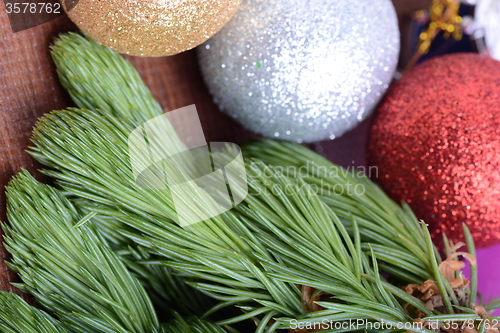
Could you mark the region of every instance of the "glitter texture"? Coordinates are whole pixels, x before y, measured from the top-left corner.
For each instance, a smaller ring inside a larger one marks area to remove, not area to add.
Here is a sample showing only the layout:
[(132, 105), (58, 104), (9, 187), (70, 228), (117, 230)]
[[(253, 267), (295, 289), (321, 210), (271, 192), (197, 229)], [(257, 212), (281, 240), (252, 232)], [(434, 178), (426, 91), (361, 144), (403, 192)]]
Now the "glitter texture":
[(93, 39), (121, 53), (142, 56), (160, 56), (176, 54), (193, 48), (204, 42), (223, 27), (237, 10), (241, 0), (114, 0), (79, 0), (77, 5), (67, 13), (70, 19), (84, 32)]
[(474, 54), (455, 54), (433, 59), (425, 62), (406, 75), (392, 87), (378, 110), (370, 136), (369, 155), (369, 164), (378, 166), (378, 179), (374, 179), (396, 200), (405, 200), (413, 209), (417, 216), (429, 224), (435, 241), (442, 244), (442, 232), (455, 242), (463, 240), (461, 223), (465, 222), (471, 231), (478, 247), (492, 246), (500, 241), (500, 62)]
[(392, 77), (397, 62), (399, 49), (399, 33), (395, 11), (389, 0), (363, 0), (354, 2), (346, 0), (244, 0), (232, 20), (218, 33), (198, 49), (202, 73), (217, 105), (225, 112), (253, 131), (268, 137), (301, 142), (308, 142), (337, 137), (355, 126), (368, 116), (385, 91)]

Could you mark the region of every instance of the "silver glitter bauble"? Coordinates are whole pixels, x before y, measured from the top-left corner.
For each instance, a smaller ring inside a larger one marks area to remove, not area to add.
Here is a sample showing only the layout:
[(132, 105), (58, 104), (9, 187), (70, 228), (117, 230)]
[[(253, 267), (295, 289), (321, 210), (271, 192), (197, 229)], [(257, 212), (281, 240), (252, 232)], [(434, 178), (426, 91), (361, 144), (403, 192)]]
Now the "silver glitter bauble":
[(268, 137), (301, 142), (308, 142), (337, 137), (351, 129), (368, 116), (382, 96), (391, 80), (397, 63), (399, 48), (399, 32), (396, 14), (390, 0), (276, 0), (244, 0), (236, 14), (224, 28), (207, 42), (198, 48), (201, 70), (217, 105), (225, 112), (253, 131)]
[(489, 55), (496, 60), (500, 60), (500, 0), (479, 0), (475, 9), (475, 18), (480, 28), (482, 28), (485, 38), (486, 45)]

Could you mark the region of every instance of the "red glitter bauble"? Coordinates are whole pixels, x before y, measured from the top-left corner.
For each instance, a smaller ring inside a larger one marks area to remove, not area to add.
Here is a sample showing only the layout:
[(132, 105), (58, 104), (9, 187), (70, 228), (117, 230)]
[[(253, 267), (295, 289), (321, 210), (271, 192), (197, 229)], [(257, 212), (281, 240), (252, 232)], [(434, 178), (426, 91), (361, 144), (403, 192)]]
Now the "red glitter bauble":
[(472, 54), (454, 54), (428, 60), (408, 73), (390, 89), (377, 111), (371, 131), (368, 152), (369, 165), (378, 166), (378, 178), (374, 179), (395, 200), (408, 202), (415, 214), (429, 224), (435, 243), (441, 243), (443, 231), (454, 242), (463, 241), (462, 221), (468, 225), (478, 247), (487, 247), (500, 242), (500, 62), (490, 58)]

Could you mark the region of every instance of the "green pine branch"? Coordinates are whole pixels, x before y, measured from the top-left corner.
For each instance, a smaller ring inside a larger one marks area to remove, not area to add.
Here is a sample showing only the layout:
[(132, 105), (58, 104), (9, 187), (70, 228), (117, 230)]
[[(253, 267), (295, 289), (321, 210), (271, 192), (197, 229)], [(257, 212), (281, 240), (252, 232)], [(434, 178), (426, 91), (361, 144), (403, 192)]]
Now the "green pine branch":
[(131, 276), (121, 261), (105, 242), (95, 231), (90, 220), (82, 225), (78, 224), (85, 219), (59, 191), (36, 181), (30, 174), (25, 171), (14, 178), (7, 187), (7, 213), (9, 224), (3, 224), (2, 228), (5, 234), (5, 246), (13, 258), (9, 266), (21, 277), (23, 283), (16, 286), (29, 293), (47, 310), (58, 317), (74, 332), (139, 332), (143, 333), (158, 332), (159, 324), (151, 302), (139, 282)]
[[(116, 117), (130, 119), (140, 124), (163, 114), (163, 110), (159, 104), (153, 97), (149, 89), (143, 82), (135, 68), (117, 52), (79, 34), (70, 32), (59, 36), (51, 47), (51, 54), (57, 69), (60, 81), (78, 107), (85, 109), (98, 109)], [(166, 144), (164, 148), (168, 151), (178, 152), (186, 149), (184, 144), (168, 121), (164, 121), (162, 130), (165, 134), (162, 138)]]
[(162, 109), (140, 77), (138, 73), (132, 65), (115, 51), (77, 33), (70, 32), (59, 36), (51, 47), (51, 54), (57, 69), (60, 81), (63, 86), (68, 92), (78, 107), (89, 109), (99, 109), (118, 117), (130, 118), (142, 123), (163, 113)]
[(170, 267), (158, 263), (161, 258), (153, 255), (140, 246), (131, 245), (130, 247), (115, 251), (124, 262), (131, 273), (139, 280), (150, 296), (154, 304), (157, 311), (161, 309), (164, 314), (170, 315), (173, 308), (185, 317), (191, 315), (201, 316), (210, 308), (215, 304), (214, 300), (188, 285), (189, 279), (182, 279), (177, 276)]
[(170, 317), (173, 310), (185, 316), (193, 315), (202, 316), (209, 308), (213, 306), (214, 300), (188, 285), (187, 281), (176, 276), (171, 268), (164, 265), (157, 264), (159, 257), (150, 253), (144, 248), (135, 244), (121, 232), (128, 228), (114, 216), (116, 209), (102, 205), (97, 205), (89, 201), (69, 196), (73, 203), (85, 214), (97, 213), (93, 218), (93, 223), (128, 269), (141, 283), (152, 300), (156, 310), (163, 317)]
[[(350, 231), (352, 216), (358, 216), (358, 223), (363, 224), (362, 233), (364, 241), (379, 244), (373, 248), (380, 260), (387, 263), (380, 268), (406, 281), (423, 281), (430, 277), (432, 271), (425, 252), (427, 251), (418, 222), (409, 209), (404, 210), (393, 202), (377, 187), (372, 183), (331, 163), (317, 154), (299, 145), (269, 141), (247, 146), (245, 156), (255, 156), (268, 163), (278, 166), (295, 166), (294, 172), (306, 172), (305, 181), (311, 185), (323, 185), (322, 199), (335, 210)], [(119, 117), (131, 117), (140, 123), (161, 114), (161, 109), (151, 95), (134, 68), (117, 53), (86, 38), (77, 34), (68, 34), (60, 37), (53, 46), (52, 53), (63, 84), (71, 93), (76, 103), (82, 108), (101, 109)], [(331, 189), (339, 189), (352, 192), (360, 186), (368, 191), (363, 196), (331, 194)], [(169, 131), (173, 142), (180, 142), (177, 136)], [(388, 247), (387, 244), (395, 244), (399, 247), (394, 253), (394, 246)], [(139, 87), (131, 90), (130, 86)], [(330, 177), (332, 173), (339, 176)], [(403, 258), (404, 262), (398, 259)]]
[[(2, 228), (5, 233), (5, 246), (13, 258), (9, 266), (19, 274), (23, 282), (15, 285), (32, 294), (41, 305), (61, 321), (54, 319), (44, 312), (30, 306), (17, 296), (9, 293), (0, 293), (0, 326), (2, 332), (29, 333), (98, 332), (123, 333), (142, 332), (146, 333), (161, 332), (170, 332), (169, 328), (186, 332), (207, 333), (224, 332), (221, 328), (211, 323), (192, 317), (184, 319), (174, 312), (175, 321), (160, 325), (151, 302), (137, 279), (133, 277), (122, 262), (130, 255), (145, 259), (150, 254), (133, 252), (119, 258), (96, 231), (94, 214), (81, 215), (67, 199), (58, 190), (38, 182), (27, 172), (23, 171), (12, 180), (7, 188), (7, 213), (10, 224), (3, 224)], [(163, 282), (172, 283), (171, 272), (164, 267), (155, 266), (158, 280), (151, 281), (151, 271), (135, 264), (130, 264), (135, 274), (151, 283), (150, 288), (163, 291), (165, 286), (155, 286)], [(190, 296), (185, 283), (176, 285), (170, 284), (170, 296), (176, 295), (180, 298)], [(186, 312), (193, 313), (197, 302), (205, 299), (180, 300)], [(180, 299), (168, 299), (173, 305)]]
[(22, 298), (15, 294), (3, 291), (0, 291), (0, 331), (3, 333), (67, 333), (69, 332), (60, 322), (53, 318), (43, 311), (27, 304)]
[[(362, 240), (371, 243), (374, 252), (380, 260), (384, 262), (381, 269), (408, 282), (418, 280), (422, 281), (431, 278), (433, 274), (429, 251), (426, 244), (425, 234), (420, 227), (420, 223), (407, 205), (399, 206), (388, 197), (377, 185), (372, 182), (357, 169), (345, 169), (334, 164), (318, 154), (301, 145), (289, 142), (260, 139), (244, 146), (243, 150), (246, 158), (256, 158), (283, 171), (289, 177), (301, 176), (307, 184), (311, 185), (325, 203), (337, 213), (350, 232), (352, 232), (352, 219), (355, 218), (362, 227), (361, 232)], [(367, 250), (366, 244), (363, 248)], [(436, 253), (435, 249), (431, 250)]]
[[(40, 120), (33, 137), (32, 155), (53, 170), (47, 171), (71, 195), (111, 208), (113, 217), (130, 228), (120, 228), (120, 233), (149, 251), (164, 257), (164, 262), (190, 280), (194, 278), (202, 281), (191, 284), (223, 302), (212, 310), (237, 305), (244, 313), (240, 316), (220, 323), (226, 324), (252, 318), (259, 324), (258, 331), (289, 327), (291, 319), (307, 320), (364, 318), (372, 320), (411, 321), (401, 305), (409, 303), (427, 315), (433, 315), (421, 301), (384, 280), (378, 273), (379, 263), (388, 272), (409, 282), (418, 283), (429, 277), (438, 282), (448, 312), (452, 313), (453, 291), (436, 268), (439, 262), (425, 226), (418, 223), (409, 210), (403, 211), (365, 178), (331, 177), (320, 168), (327, 165), (312, 152), (292, 146), (274, 146), (252, 154), (277, 167), (271, 167), (256, 161), (247, 165), (250, 189), (258, 195), (250, 196), (233, 211), (185, 228), (176, 225), (176, 212), (168, 184), (162, 189), (144, 189), (137, 185), (131, 171), (127, 147), (127, 135), (143, 121), (151, 118), (151, 110), (144, 111), (146, 116), (135, 115), (126, 104), (106, 112), (79, 110), (56, 111)], [(103, 54), (104, 49), (88, 49), (92, 51), (73, 53), (75, 57), (81, 54), (85, 61), (70, 61), (65, 65), (76, 73), (81, 62), (89, 89), (74, 89), (72, 93), (76, 102), (85, 107), (107, 109), (98, 105), (105, 95), (115, 96), (119, 105), (127, 96), (121, 96), (123, 80), (115, 80), (112, 85), (90, 90), (93, 82), (105, 82), (99, 61), (94, 63), (95, 53)], [(349, 197), (335, 191), (312, 193), (311, 187), (321, 181), (348, 186), (362, 185), (367, 187), (366, 195)], [(328, 300), (320, 302), (323, 311), (311, 313), (311, 303), (303, 298), (304, 294), (300, 286), (306, 286), (327, 294)], [(206, 193), (193, 186), (184, 193), (175, 193), (186, 198), (197, 198), (193, 213), (207, 209)], [(309, 159), (315, 164), (305, 177), (278, 169), (282, 165), (303, 165)], [(180, 180), (188, 178), (184, 171), (169, 167), (163, 171), (170, 177)], [(78, 75), (72, 77), (59, 70), (69, 89), (78, 85)], [(116, 70), (119, 75), (133, 79), (131, 66), (127, 65)], [(118, 55), (107, 53), (108, 60), (119, 62)], [(143, 95), (144, 90), (138, 90), (137, 95)], [(72, 43), (71, 37), (63, 43)], [(179, 138), (171, 135), (172, 142)], [(107, 71), (105, 76), (115, 75)], [(166, 144), (162, 149), (168, 151)]]
[[(110, 116), (96, 111), (71, 109), (64, 111), (55, 111), (41, 119), (34, 132), (34, 156), (43, 161), (50, 159), (49, 164), (57, 170), (46, 171), (71, 195), (118, 207), (123, 214), (120, 220), (137, 232), (122, 230), (123, 234), (151, 251), (164, 256), (166, 263), (188, 277), (207, 281), (203, 283), (192, 283), (195, 287), (228, 304), (237, 304), (247, 309), (245, 315), (220, 323), (228, 324), (263, 314), (284, 315), (290, 318), (300, 318), (311, 311), (303, 305), (298, 285), (307, 285), (337, 297), (349, 297), (353, 307), (368, 301), (383, 305), (392, 310), (380, 312), (380, 317), (395, 320), (409, 320), (398, 300), (407, 301), (408, 297), (386, 287), (376, 271), (371, 266), (372, 258), (363, 251), (359, 236), (354, 235), (358, 242), (354, 242), (334, 211), (320, 201), (300, 179), (293, 180), (261, 163), (253, 163), (248, 166), (249, 185), (253, 193), (237, 210), (185, 228), (179, 227), (175, 222), (175, 208), (167, 189), (144, 189), (136, 185), (129, 165), (125, 130), (130, 124), (122, 123)], [(416, 299), (412, 299), (411, 303), (428, 313), (423, 304)], [(176, 194), (195, 197), (200, 190), (191, 192)], [(260, 328), (266, 327), (271, 318), (261, 322)], [(197, 201), (202, 209), (204, 196)], [(118, 158), (100, 158), (100, 156), (114, 156)], [(285, 190), (293, 193), (285, 196)], [(120, 218), (116, 210), (113, 216)]]
[(200, 320), (199, 318), (193, 317), (184, 318), (179, 315), (176, 315), (176, 318), (168, 323), (163, 325), (162, 328), (163, 332), (168, 333), (225, 333), (225, 331), (217, 325)]

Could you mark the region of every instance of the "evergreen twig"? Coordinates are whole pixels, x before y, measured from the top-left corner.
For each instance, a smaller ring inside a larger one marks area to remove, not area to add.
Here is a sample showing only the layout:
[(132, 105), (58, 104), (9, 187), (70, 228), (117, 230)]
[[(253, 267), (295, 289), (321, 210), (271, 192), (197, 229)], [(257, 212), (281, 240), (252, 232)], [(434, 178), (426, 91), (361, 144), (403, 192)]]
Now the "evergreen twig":
[(77, 33), (70, 32), (59, 36), (51, 47), (51, 54), (56, 66), (60, 81), (75, 102), (80, 108), (93, 109), (99, 109), (118, 117), (130, 118), (142, 123), (163, 113), (162, 109), (140, 77), (138, 73), (132, 65), (115, 51), (104, 46)]
[(404, 280), (411, 282), (416, 278), (423, 281), (434, 276), (431, 263), (429, 250), (426, 245), (425, 236), (420, 227), (419, 222), (407, 205), (401, 207), (394, 203), (378, 186), (373, 183), (364, 175), (362, 170), (354, 169), (346, 169), (332, 163), (318, 154), (301, 145), (295, 143), (260, 139), (244, 146), (243, 150), (246, 157), (256, 158), (281, 170), (290, 177), (296, 177), (300, 175), (304, 181), (314, 187), (322, 200), (337, 213), (350, 232), (353, 215), (360, 224), (362, 241), (372, 243), (373, 252), (384, 264), (380, 265), (381, 270), (398, 276)]
[(162, 329), (164, 333), (226, 333), (223, 329), (216, 325), (207, 322), (195, 317), (184, 318), (179, 315), (176, 315), (174, 320), (171, 321), (167, 324), (162, 324)]
[(21, 297), (13, 293), (2, 291), (0, 291), (0, 331), (3, 333), (68, 333), (69, 331), (58, 321), (50, 316), (45, 312), (34, 307), (25, 302)]
[[(152, 252), (163, 256), (166, 263), (189, 279), (196, 278), (202, 280), (192, 285), (228, 305), (238, 305), (245, 313), (224, 323), (253, 318), (259, 323), (258, 331), (289, 327), (292, 317), (300, 320), (333, 318), (338, 321), (358, 318), (393, 321), (413, 321), (402, 306), (407, 302), (428, 315), (420, 300), (399, 290), (379, 276), (377, 260), (370, 264), (370, 257), (377, 258), (386, 271), (410, 283), (417, 283), (429, 278), (438, 282), (444, 297), (452, 289), (436, 269), (439, 259), (432, 260), (436, 251), (415, 217), (407, 207), (400, 208), (366, 178), (340, 174), (333, 178), (323, 167), (331, 167), (338, 171), (343, 171), (310, 151), (297, 145), (271, 142), (247, 150), (275, 168), (256, 162), (248, 164), (249, 186), (257, 195), (250, 196), (233, 211), (185, 228), (180, 228), (175, 222), (175, 210), (167, 183), (164, 190), (146, 190), (138, 187), (131, 172), (127, 148), (127, 136), (137, 126), (158, 112), (158, 107), (141, 115), (135, 115), (136, 109), (125, 106), (108, 108), (108, 113), (80, 110), (56, 111), (42, 119), (35, 130), (32, 153), (38, 160), (54, 170), (47, 171), (71, 195), (114, 209), (112, 216), (131, 227), (120, 229), (121, 234)], [(93, 90), (80, 89), (72, 92), (76, 101), (89, 108), (97, 109), (104, 93), (119, 99), (116, 105), (128, 99), (120, 95), (122, 80), (118, 80), (112, 85)], [(82, 62), (88, 83), (100, 81), (103, 72), (87, 70), (93, 66), (94, 53), (101, 53), (103, 49), (95, 48), (89, 53), (82, 53), (86, 61)], [(186, 192), (177, 194), (199, 198), (193, 213), (206, 208), (206, 195), (195, 186)], [(335, 190), (335, 185), (350, 186), (362, 185), (366, 191), (363, 195), (346, 195)], [(305, 176), (277, 168), (281, 166), (302, 166), (312, 162)], [(166, 169), (168, 176), (186, 178), (183, 170)], [(300, 286), (316, 289), (311, 298), (305, 298)], [(316, 184), (323, 190), (317, 195), (309, 190)], [(75, 60), (66, 67), (76, 66), (75, 74), (79, 66)], [(180, 145), (177, 135), (172, 135), (170, 139)], [(75, 77), (66, 81), (69, 88), (71, 82), (79, 79)], [(336, 298), (323, 300), (321, 294)], [(311, 313), (318, 305), (324, 309)], [(334, 187), (325, 190), (324, 183)], [(374, 306), (367, 312), (367, 303)], [(100, 97), (90, 96), (88, 90)], [(65, 43), (72, 43), (71, 36)], [(69, 75), (60, 70), (61, 76)]]
[(159, 323), (152, 305), (144, 290), (137, 280), (131, 276), (121, 261), (89, 223), (76, 227), (82, 217), (65, 197), (58, 190), (38, 182), (25, 170), (13, 179), (7, 187), (7, 213), (9, 224), (3, 224), (2, 228), (5, 233), (5, 246), (12, 256), (12, 261), (9, 266), (20, 275), (23, 283), (15, 285), (30, 293), (46, 309), (61, 319), (71, 331), (76, 332), (142, 333), (159, 332)]
[[(143, 189), (135, 184), (128, 162), (126, 131), (133, 128), (132, 124), (122, 123), (108, 115), (96, 111), (71, 109), (64, 111), (56, 111), (41, 119), (34, 132), (34, 155), (58, 170), (47, 171), (68, 192), (75, 196), (119, 207), (123, 214), (121, 221), (138, 231), (123, 231), (124, 235), (153, 252), (164, 256), (169, 265), (189, 277), (211, 282), (193, 284), (221, 301), (233, 301), (246, 306), (246, 314), (225, 324), (273, 311), (292, 318), (303, 316), (312, 310), (303, 307), (297, 285), (307, 285), (332, 295), (350, 297), (354, 305), (373, 301), (392, 308), (385, 315), (395, 320), (408, 319), (399, 302), (380, 293), (380, 282), (375, 283), (357, 274), (352, 262), (364, 263), (362, 274), (379, 275), (370, 268), (366, 254), (355, 249), (347, 232), (333, 210), (324, 205), (314, 193), (308, 192), (308, 187), (290, 179), (262, 163), (250, 163), (247, 169), (250, 189), (258, 195), (250, 195), (244, 205), (239, 205), (236, 211), (181, 229), (175, 222), (174, 207), (166, 190)], [(81, 154), (82, 147), (90, 147), (87, 153)], [(114, 156), (120, 158), (103, 158), (99, 156)], [(183, 195), (195, 196), (197, 191)], [(244, 304), (256, 302), (261, 306)]]

